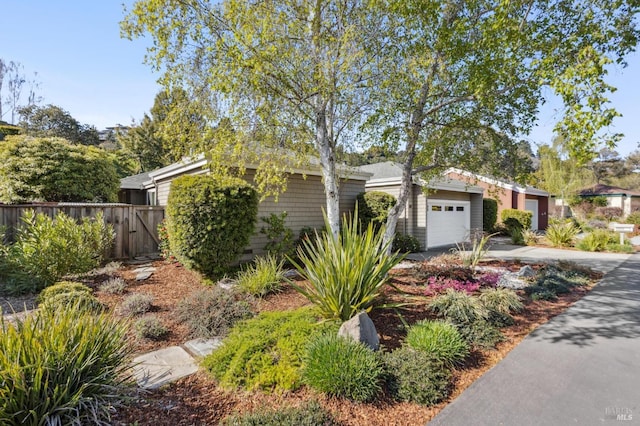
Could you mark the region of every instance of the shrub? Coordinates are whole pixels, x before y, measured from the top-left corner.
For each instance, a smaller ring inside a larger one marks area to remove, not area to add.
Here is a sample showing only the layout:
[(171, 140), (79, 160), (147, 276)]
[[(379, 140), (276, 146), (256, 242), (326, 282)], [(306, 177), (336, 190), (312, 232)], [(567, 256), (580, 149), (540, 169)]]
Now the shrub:
[(631, 224), (640, 225), (640, 211), (634, 211), (626, 217), (625, 222), (626, 223)]
[(109, 423), (109, 411), (123, 401), (124, 389), (130, 380), (129, 361), (131, 346), (126, 343), (127, 325), (106, 314), (93, 315), (73, 308), (54, 311), (41, 310), (12, 325), (0, 320), (0, 424), (82, 424)]
[(483, 230), (486, 232), (493, 232), (495, 226), (497, 221), (498, 204), (497, 200), (489, 198), (483, 198)]
[(168, 229), (171, 252), (187, 267), (209, 276), (221, 276), (237, 258), (248, 244), (254, 229), (257, 213), (258, 198), (255, 190), (243, 180), (233, 178), (221, 179), (206, 175), (180, 176), (172, 182), (167, 205)]
[(358, 312), (373, 308), (388, 277), (388, 272), (403, 258), (386, 254), (387, 245), (383, 243), (384, 226), (376, 233), (371, 223), (361, 235), (358, 231), (358, 215), (357, 210), (353, 220), (346, 220), (339, 235), (335, 238), (330, 231), (330, 227), (325, 217), (327, 232), (320, 236), (315, 244), (308, 241), (304, 243), (305, 250), (298, 250), (300, 263), (292, 262), (299, 272), (310, 284), (301, 286), (289, 280), (291, 285), (319, 308), (322, 315), (326, 318), (336, 318), (346, 321)]
[(84, 218), (80, 224), (63, 213), (59, 213), (54, 220), (43, 214), (37, 214), (31, 210), (26, 210), (22, 218), (23, 226), (17, 230), (16, 242), (9, 247), (6, 260), (11, 282), (10, 291), (16, 293), (35, 292), (58, 281), (68, 274), (75, 274), (88, 272), (100, 264), (104, 255), (113, 242), (114, 235), (112, 227), (104, 222), (102, 213), (97, 214), (95, 219)]
[(445, 293), (434, 297), (429, 306), (432, 310), (445, 319), (460, 327), (487, 318), (488, 312), (477, 297), (474, 297), (465, 293), (456, 291), (452, 289), (447, 289)]
[(451, 373), (441, 365), (435, 364), (426, 353), (404, 346), (384, 355), (384, 361), (388, 379), (388, 386), (391, 394), (396, 400), (413, 402), (429, 406), (439, 403), (449, 395), (450, 387)]
[(523, 245), (525, 244), (524, 235), (524, 230), (518, 226), (513, 226), (509, 228), (508, 229), (509, 235), (511, 239), (512, 244), (519, 245)]
[(284, 279), (283, 269), (283, 260), (278, 261), (274, 254), (269, 256), (256, 258), (253, 264), (239, 274), (237, 278), (237, 284), (240, 290), (251, 295), (261, 297), (273, 292), (277, 292), (281, 287)]
[(337, 426), (339, 423), (334, 420), (329, 412), (316, 401), (311, 401), (300, 407), (279, 408), (276, 410), (266, 409), (260, 409), (253, 413), (247, 414), (237, 414), (229, 416), (222, 421), (220, 425), (227, 426), (274, 426), (289, 425), (312, 426)]
[(483, 306), (490, 312), (495, 312), (506, 315), (510, 314), (512, 312), (521, 312), (524, 306), (521, 301), (520, 298), (514, 290), (506, 288), (491, 288), (489, 289), (483, 289), (478, 297)]
[(473, 281), (461, 281), (459, 280), (441, 277), (434, 277), (432, 276), (427, 279), (425, 295), (429, 296), (443, 293), (448, 289), (452, 289), (456, 291), (472, 294), (480, 289), (480, 283)]
[[(212, 338), (226, 335), (229, 329), (238, 321), (252, 316), (251, 308), (246, 301), (237, 300), (233, 293), (218, 287), (196, 291), (178, 303), (176, 313), (178, 320), (186, 324), (192, 337), (201, 338)], [(199, 313), (194, 316), (194, 312)]]
[(578, 242), (577, 247), (581, 250), (594, 252), (598, 251), (602, 251), (606, 250), (608, 244), (611, 242), (615, 243), (616, 238), (614, 234), (609, 231), (605, 229), (597, 229), (592, 232), (586, 235), (583, 239)]
[(524, 244), (529, 246), (537, 244), (539, 236), (538, 235), (535, 231), (528, 229), (526, 229), (522, 231), (522, 240)]
[(579, 231), (572, 222), (566, 222), (562, 223), (552, 224), (547, 227), (546, 233), (546, 237), (553, 247), (565, 247), (573, 245), (573, 240)]
[(385, 224), (387, 219), (389, 210), (396, 204), (396, 198), (388, 193), (377, 191), (358, 193), (357, 200), (357, 206), (359, 213), (360, 225), (365, 231), (370, 223), (371, 223), (376, 231)]
[(477, 237), (472, 238), (471, 247), (467, 248), (464, 243), (456, 243), (456, 249), (457, 253), (464, 266), (472, 268), (475, 268), (478, 264), (486, 255), (489, 249), (488, 243), (492, 235), (482, 235), (481, 237)]
[(167, 227), (167, 219), (165, 218), (159, 223), (157, 228), (158, 236), (159, 241), (158, 248), (162, 257), (166, 260), (171, 261), (175, 259), (175, 256), (172, 254), (170, 245), (168, 228)]
[(106, 293), (111, 294), (115, 294), (119, 295), (124, 293), (126, 290), (126, 284), (125, 280), (120, 277), (114, 277), (109, 279), (100, 285), (99, 290)]
[(592, 219), (587, 222), (586, 226), (589, 228), (594, 229), (607, 229), (607, 224), (605, 221), (594, 219)]
[(264, 312), (253, 318), (240, 322), (234, 326), (220, 348), (204, 358), (203, 365), (208, 369), (224, 388), (233, 388), (242, 387), (250, 390), (257, 389), (281, 391), (296, 389), (301, 385), (301, 377), (302, 358), (306, 347), (312, 337), (327, 332), (337, 332), (337, 325), (328, 322), (318, 323), (317, 314), (308, 307), (292, 311), (282, 311)]
[(618, 243), (609, 243), (606, 247), (606, 251), (612, 252), (625, 253), (633, 253), (634, 251), (633, 247), (628, 243), (622, 244), (622, 245)]
[(105, 308), (96, 297), (89, 293), (77, 291), (69, 291), (71, 292), (61, 293), (49, 297), (39, 305), (40, 309), (54, 311), (68, 309), (75, 305), (78, 309), (94, 313), (99, 313)]
[(120, 310), (123, 315), (132, 316), (136, 316), (141, 315), (150, 311), (152, 307), (153, 296), (146, 294), (139, 293), (135, 293), (125, 298), (122, 302), (120, 306)]
[(623, 212), (622, 208), (618, 207), (597, 207), (595, 210), (595, 214), (603, 217), (610, 221), (621, 218), (623, 216)]
[(373, 400), (380, 393), (383, 373), (383, 366), (377, 354), (363, 344), (349, 339), (331, 334), (327, 334), (314, 339), (309, 345), (304, 362), (303, 381), (311, 387), (328, 395), (343, 397), (356, 401), (365, 402)]
[(265, 235), (267, 237), (268, 241), (264, 248), (269, 255), (273, 255), (283, 259), (294, 254), (295, 246), (292, 230), (285, 225), (287, 215), (287, 212), (283, 212), (279, 215), (273, 213), (268, 217), (262, 217), (261, 221), (267, 225), (260, 228), (260, 233)]
[(523, 210), (511, 209), (504, 209), (501, 214), (501, 220), (509, 229), (518, 228), (521, 230), (530, 229), (532, 221), (532, 212)]
[(72, 144), (60, 138), (36, 138), (29, 136), (9, 136), (0, 145), (0, 203), (17, 203), (39, 201), (78, 202), (116, 202), (120, 183), (114, 163), (107, 152), (99, 148)]
[(406, 339), (406, 343), (413, 349), (426, 353), (432, 361), (450, 367), (461, 364), (470, 352), (468, 346), (454, 325), (441, 321), (435, 321), (423, 320), (409, 327)]
[(487, 320), (478, 320), (466, 326), (460, 326), (458, 329), (463, 338), (471, 345), (484, 349), (491, 349), (495, 348), (496, 344), (504, 340), (504, 337), (498, 328), (492, 324)]
[(57, 283), (42, 290), (38, 297), (38, 301), (42, 303), (51, 298), (60, 294), (69, 293), (71, 292), (91, 294), (92, 290), (84, 284), (79, 282), (62, 281)]
[(169, 332), (168, 328), (161, 322), (157, 316), (153, 315), (148, 315), (138, 319), (134, 324), (134, 327), (137, 337), (141, 339), (143, 338), (153, 340), (163, 340)]
[(393, 240), (392, 247), (392, 252), (407, 253), (413, 253), (420, 252), (421, 248), (420, 242), (414, 236), (406, 234), (402, 234), (396, 233)]

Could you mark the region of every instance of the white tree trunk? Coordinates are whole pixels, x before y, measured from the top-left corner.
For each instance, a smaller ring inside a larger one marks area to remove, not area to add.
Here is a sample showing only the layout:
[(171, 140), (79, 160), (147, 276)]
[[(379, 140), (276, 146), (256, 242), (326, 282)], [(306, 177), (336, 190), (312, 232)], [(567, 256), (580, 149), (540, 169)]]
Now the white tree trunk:
[(327, 126), (326, 113), (323, 106), (317, 108), (316, 115), (316, 145), (320, 156), (326, 199), (326, 214), (332, 234), (337, 238), (340, 228), (340, 215), (338, 178), (336, 174), (336, 164), (335, 155), (332, 142), (329, 137)]

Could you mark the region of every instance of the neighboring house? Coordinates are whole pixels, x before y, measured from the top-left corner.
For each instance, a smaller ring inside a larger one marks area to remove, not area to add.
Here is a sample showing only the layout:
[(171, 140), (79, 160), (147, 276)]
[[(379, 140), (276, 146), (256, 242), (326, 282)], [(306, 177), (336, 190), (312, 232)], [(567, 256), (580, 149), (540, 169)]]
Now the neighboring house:
[(498, 221), (500, 221), (502, 210), (509, 209), (527, 210), (532, 212), (532, 223), (531, 228), (534, 230), (543, 230), (547, 228), (548, 222), (549, 200), (549, 193), (545, 191), (529, 186), (522, 186), (515, 183), (510, 183), (487, 177), (475, 174), (455, 168), (451, 168), (444, 174), (453, 179), (461, 180), (485, 189), (485, 197), (497, 199), (498, 205)]
[[(322, 173), (319, 167), (312, 166), (307, 170), (297, 170), (288, 177), (287, 190), (279, 195), (277, 203), (272, 196), (261, 202), (258, 209), (258, 220), (254, 234), (242, 260), (264, 253), (264, 247), (269, 240), (258, 231), (265, 225), (259, 218), (268, 217), (271, 213), (280, 214), (287, 211), (286, 226), (292, 230), (296, 239), (302, 228), (309, 227), (319, 229), (324, 227), (323, 209), (326, 209), (326, 201), (322, 179)], [(136, 186), (144, 176), (140, 175), (132, 176), (121, 180), (121, 200), (147, 200), (144, 204), (166, 206), (171, 184), (174, 178), (187, 174), (194, 175), (208, 173), (206, 158), (202, 155), (193, 159), (187, 159), (150, 172), (140, 186)], [(340, 209), (342, 214), (354, 211), (357, 195), (365, 190), (365, 183), (371, 174), (352, 169), (345, 169), (340, 184)], [(247, 166), (244, 179), (252, 184), (255, 173), (255, 167)]]
[(144, 183), (150, 180), (149, 172), (144, 172), (139, 174), (122, 178), (120, 188), (118, 195), (118, 202), (123, 203), (137, 205), (153, 205), (148, 198), (148, 194)]
[[(396, 231), (416, 237), (419, 241), (423, 249), (454, 244), (467, 241), (473, 232), (482, 230), (482, 204), (483, 192), (482, 188), (453, 179), (445, 178), (430, 182), (426, 182), (418, 177), (414, 177), (410, 195), (402, 215), (399, 219)], [(375, 164), (360, 166), (359, 170), (373, 174), (366, 184), (366, 191), (382, 191), (398, 197), (400, 189), (402, 176), (402, 166), (394, 162), (385, 162)], [(428, 195), (424, 195), (426, 188)]]
[(624, 216), (628, 215), (634, 211), (640, 210), (640, 192), (626, 189), (618, 187), (601, 184), (598, 184), (582, 190), (577, 194), (581, 197), (586, 199), (601, 196), (607, 198), (607, 207), (616, 207), (621, 208)]

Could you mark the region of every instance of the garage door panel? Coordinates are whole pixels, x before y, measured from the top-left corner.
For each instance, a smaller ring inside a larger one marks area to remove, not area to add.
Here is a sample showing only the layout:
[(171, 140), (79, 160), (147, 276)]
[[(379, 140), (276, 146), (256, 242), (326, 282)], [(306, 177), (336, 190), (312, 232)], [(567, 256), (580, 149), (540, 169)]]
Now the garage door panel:
[(434, 247), (453, 244), (467, 240), (470, 228), (470, 202), (443, 200), (431, 200), (428, 202), (427, 221), (427, 247)]

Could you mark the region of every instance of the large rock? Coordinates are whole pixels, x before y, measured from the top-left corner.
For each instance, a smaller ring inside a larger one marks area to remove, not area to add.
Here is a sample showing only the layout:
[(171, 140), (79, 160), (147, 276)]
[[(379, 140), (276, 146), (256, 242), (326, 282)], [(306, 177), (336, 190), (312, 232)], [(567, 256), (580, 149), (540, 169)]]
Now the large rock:
[(520, 277), (528, 278), (530, 277), (534, 277), (536, 274), (535, 270), (530, 266), (529, 265), (525, 265), (518, 271), (517, 276)]
[(363, 311), (342, 324), (338, 332), (339, 336), (350, 338), (358, 342), (362, 342), (373, 350), (379, 350), (379, 340), (377, 332), (373, 323), (365, 311)]

